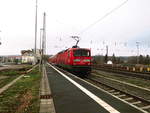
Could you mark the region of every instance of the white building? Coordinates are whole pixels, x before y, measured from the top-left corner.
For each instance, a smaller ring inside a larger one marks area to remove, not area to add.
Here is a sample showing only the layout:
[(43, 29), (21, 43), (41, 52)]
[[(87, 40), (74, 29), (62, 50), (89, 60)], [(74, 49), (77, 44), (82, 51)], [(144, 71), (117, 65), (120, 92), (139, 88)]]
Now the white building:
[(34, 55), (33, 51), (29, 50), (23, 50), (21, 51), (22, 57), (22, 63), (31, 63), (32, 64), (33, 63), (35, 58), (34, 59)]
[(40, 51), (38, 48), (36, 51), (36, 58), (34, 54), (34, 49), (30, 50), (23, 50), (21, 51), (22, 57), (22, 63), (28, 63), (33, 64), (37, 63), (40, 58)]

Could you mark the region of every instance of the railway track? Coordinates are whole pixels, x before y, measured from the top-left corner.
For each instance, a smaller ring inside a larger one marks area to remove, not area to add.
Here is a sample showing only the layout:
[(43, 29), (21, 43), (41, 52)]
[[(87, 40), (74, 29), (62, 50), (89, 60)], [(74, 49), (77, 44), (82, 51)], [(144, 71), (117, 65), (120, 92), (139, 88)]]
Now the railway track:
[[(34, 69), (34, 68), (38, 66), (39, 65), (37, 65), (33, 66), (33, 67), (29, 69), (27, 68), (29, 70), (22, 72), (24, 73), (21, 73), (17, 75), (12, 75), (16, 77), (13, 77), (13, 80), (10, 75), (10, 77), (7, 77), (3, 76), (5, 77), (1, 76), (4, 78), (1, 79), (0, 77), (1, 82), (0, 80), (0, 83), (3, 85), (0, 85), (0, 95), (2, 93), (10, 87), (15, 83), (17, 82), (15, 81), (17, 81), (23, 77), (24, 77), (26, 73), (28, 73)], [(17, 69), (18, 69), (18, 68), (17, 67)], [(20, 68), (19, 67), (19, 69), (20, 69)], [(22, 69), (22, 68), (21, 67), (21, 69)], [(5, 80), (6, 79), (8, 80)], [(4, 84), (2, 84), (2, 83), (3, 83)]]
[(90, 76), (86, 78), (85, 79), (85, 80), (101, 88), (110, 94), (127, 103), (134, 107), (141, 109), (142, 112), (143, 110), (143, 113), (150, 113), (150, 101), (146, 99), (140, 97), (134, 94), (128, 93), (117, 88), (115, 88), (110, 85), (104, 83), (98, 80), (100, 79), (97, 77)]
[[(0, 113), (17, 113), (32, 112), (36, 113), (38, 112), (39, 104), (39, 85), (40, 77), (37, 66), (39, 65), (34, 65), (36, 66), (33, 66), (29, 69), (27, 71), (26, 69), (24, 74), (19, 74), (17, 78), (13, 80), (10, 81), (2, 87), (0, 89)], [(30, 105), (34, 106), (33, 109)]]
[(110, 69), (103, 67), (98, 67), (100, 68), (94, 67), (92, 67), (92, 69), (105, 71), (113, 73), (123, 74), (125, 76), (130, 76), (140, 78), (147, 80), (150, 80), (150, 73), (144, 73), (132, 72), (119, 70), (115, 69), (112, 69), (108, 68)]

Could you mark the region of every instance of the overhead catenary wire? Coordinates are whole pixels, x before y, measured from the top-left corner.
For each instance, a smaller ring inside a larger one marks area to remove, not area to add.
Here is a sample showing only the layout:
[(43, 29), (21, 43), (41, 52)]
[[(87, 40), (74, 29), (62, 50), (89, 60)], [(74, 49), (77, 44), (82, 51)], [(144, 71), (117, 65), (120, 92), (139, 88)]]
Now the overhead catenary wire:
[[(93, 23), (91, 24), (80, 32), (79, 32), (78, 36), (79, 36), (92, 27), (96, 24), (101, 21), (114, 12), (120, 8), (128, 2), (128, 0), (125, 0), (125, 1), (118, 5), (110, 11), (103, 16), (99, 19)], [(61, 24), (66, 24), (57, 20), (56, 21)], [(70, 37), (69, 34), (66, 34), (66, 35)], [(81, 36), (80, 39), (81, 41)]]
[[(109, 15), (111, 14), (118, 9), (128, 2), (128, 0), (125, 0), (125, 1), (117, 6), (109, 12), (107, 13), (99, 19), (93, 23), (91, 24), (80, 32), (79, 32), (78, 36), (82, 34), (89, 29), (99, 22), (101, 21)], [(66, 24), (57, 20), (56, 20), (58, 23), (66, 25)], [(66, 35), (70, 37), (70, 35), (66, 34)], [(72, 26), (72, 28), (73, 28), (73, 27)], [(81, 37), (80, 36), (80, 38), (81, 38)]]
[(92, 27), (96, 24), (98, 23), (111, 14), (120, 8), (128, 2), (128, 0), (124, 1), (124, 2), (120, 4), (109, 12), (107, 13), (99, 19), (93, 23), (88, 26), (79, 33), (79, 35), (83, 34), (83, 33)]

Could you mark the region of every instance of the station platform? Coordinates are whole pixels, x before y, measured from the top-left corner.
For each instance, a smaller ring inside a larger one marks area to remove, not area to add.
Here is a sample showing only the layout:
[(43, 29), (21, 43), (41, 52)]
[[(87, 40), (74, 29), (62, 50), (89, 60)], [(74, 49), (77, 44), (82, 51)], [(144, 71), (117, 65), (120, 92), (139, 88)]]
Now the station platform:
[(62, 74), (53, 68), (56, 68), (49, 65), (47, 65), (46, 68), (46, 70), (50, 87), (51, 88), (52, 96), (54, 103), (56, 113), (142, 113), (144, 112), (140, 111), (132, 106), (110, 95), (102, 90), (99, 89), (75, 77)]

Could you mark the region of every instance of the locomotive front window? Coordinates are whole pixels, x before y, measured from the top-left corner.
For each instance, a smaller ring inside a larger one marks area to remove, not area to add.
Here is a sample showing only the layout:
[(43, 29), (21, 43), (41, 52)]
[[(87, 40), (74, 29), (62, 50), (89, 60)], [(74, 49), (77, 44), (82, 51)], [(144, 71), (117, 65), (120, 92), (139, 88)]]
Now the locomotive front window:
[(74, 56), (84, 56), (89, 57), (90, 55), (90, 51), (86, 50), (74, 50), (73, 54), (74, 52)]

